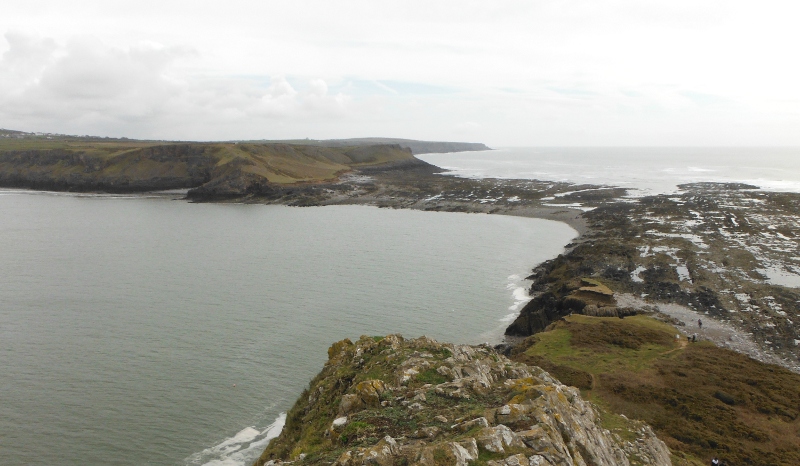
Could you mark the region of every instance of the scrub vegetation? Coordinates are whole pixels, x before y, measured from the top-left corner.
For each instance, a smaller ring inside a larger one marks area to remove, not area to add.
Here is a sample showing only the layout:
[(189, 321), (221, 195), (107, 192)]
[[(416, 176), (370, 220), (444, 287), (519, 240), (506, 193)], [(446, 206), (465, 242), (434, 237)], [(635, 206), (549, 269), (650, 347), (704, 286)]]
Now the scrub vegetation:
[(286, 144), (228, 143), (170, 143), (112, 140), (55, 140), (0, 138), (0, 186), (69, 191), (139, 192), (157, 190), (188, 189), (190, 198), (206, 200), (260, 196), (270, 197), (283, 192), (284, 188), (306, 183), (316, 183), (335, 180), (342, 174), (359, 167), (417, 161), (409, 150), (391, 144), (344, 147), (327, 147)]
[(690, 343), (670, 325), (645, 316), (614, 318), (571, 315), (550, 325), (547, 330), (528, 338), (525, 343), (514, 350), (513, 360), (542, 367), (564, 383), (580, 388), (583, 396), (610, 411), (647, 422), (672, 450), (674, 464), (704, 464), (715, 455), (734, 465), (800, 465), (800, 375), (778, 366), (761, 363), (746, 356), (705, 342)]

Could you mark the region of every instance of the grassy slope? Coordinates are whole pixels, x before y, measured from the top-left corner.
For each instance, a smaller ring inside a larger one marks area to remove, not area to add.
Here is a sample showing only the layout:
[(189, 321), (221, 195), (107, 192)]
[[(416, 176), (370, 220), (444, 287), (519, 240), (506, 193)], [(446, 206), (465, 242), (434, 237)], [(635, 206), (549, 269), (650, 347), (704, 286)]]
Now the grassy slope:
[(342, 173), (361, 166), (414, 159), (410, 152), (396, 146), (326, 147), (277, 144), (169, 143), (132, 141), (94, 141), (1, 138), (0, 143), (0, 174), (20, 185), (26, 185), (25, 180), (34, 180), (40, 185), (50, 182), (57, 186), (79, 189), (114, 186), (135, 190), (137, 185), (147, 190), (153, 183), (158, 188), (192, 188), (211, 181), (217, 184), (225, 183), (246, 187), (255, 184), (286, 184), (332, 180)]
[(674, 452), (676, 464), (706, 464), (714, 454), (734, 465), (800, 465), (800, 375), (776, 366), (764, 364), (734, 352), (706, 343), (687, 344), (684, 338), (676, 339), (674, 327), (643, 316), (628, 317), (624, 319), (591, 317), (574, 315), (555, 323), (547, 331), (528, 338), (529, 347), (514, 357), (520, 361), (541, 366), (565, 383), (579, 387), (587, 398), (610, 410), (649, 423)]

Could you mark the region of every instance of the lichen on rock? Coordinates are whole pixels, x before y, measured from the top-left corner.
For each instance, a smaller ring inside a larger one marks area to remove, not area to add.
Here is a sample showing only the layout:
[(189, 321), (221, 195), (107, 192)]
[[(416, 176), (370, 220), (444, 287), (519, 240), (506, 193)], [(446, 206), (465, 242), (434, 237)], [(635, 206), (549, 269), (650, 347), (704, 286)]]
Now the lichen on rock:
[(540, 368), (510, 361), (489, 347), (445, 344), (426, 338), (406, 340), (396, 334), (384, 338), (363, 337), (354, 343), (348, 340), (335, 343), (329, 350), (329, 361), (289, 413), (284, 431), (269, 445), (256, 464), (332, 464), (340, 466), (371, 465), (491, 465), (495, 466), (568, 465), (671, 465), (669, 451), (648, 426), (631, 421), (632, 441), (624, 439), (602, 427), (597, 407), (582, 399), (578, 389), (563, 385)]

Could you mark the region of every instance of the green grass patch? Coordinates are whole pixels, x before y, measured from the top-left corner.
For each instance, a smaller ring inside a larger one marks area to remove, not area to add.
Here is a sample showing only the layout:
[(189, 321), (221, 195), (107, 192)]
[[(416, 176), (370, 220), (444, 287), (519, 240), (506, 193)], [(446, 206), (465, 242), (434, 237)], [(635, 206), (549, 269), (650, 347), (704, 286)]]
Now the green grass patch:
[[(776, 366), (765, 364), (707, 342), (687, 345), (684, 339), (675, 339), (675, 327), (644, 316), (636, 316), (623, 319), (590, 317), (573, 315), (555, 324), (552, 330), (535, 335), (526, 351), (514, 357), (520, 361), (541, 366), (564, 382), (581, 388), (584, 396), (601, 406), (601, 420), (604, 426), (625, 438), (626, 420), (611, 413), (621, 413), (632, 419), (640, 419), (651, 425), (672, 451), (677, 464), (704, 464), (715, 455), (731, 464), (800, 465), (800, 375)], [(591, 377), (592, 383), (586, 384), (586, 376)]]
[(416, 375), (416, 380), (423, 384), (432, 384), (436, 385), (447, 382), (448, 380), (447, 378), (439, 373), (434, 369), (430, 368)]

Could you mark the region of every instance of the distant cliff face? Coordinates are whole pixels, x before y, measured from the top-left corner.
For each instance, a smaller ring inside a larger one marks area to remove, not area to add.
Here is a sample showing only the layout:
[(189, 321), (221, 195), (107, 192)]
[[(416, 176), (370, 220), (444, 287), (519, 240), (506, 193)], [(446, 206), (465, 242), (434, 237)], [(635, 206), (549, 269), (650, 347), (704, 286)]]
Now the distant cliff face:
[(392, 163), (417, 161), (408, 149), (389, 144), (351, 147), (327, 147), (281, 144), (212, 144), (190, 143), (185, 144), (103, 143), (92, 142), (79, 144), (56, 144), (39, 148), (36, 143), (16, 148), (0, 149), (0, 186), (69, 191), (93, 191), (130, 192), (188, 188), (190, 197), (208, 199), (238, 197), (253, 194), (267, 194), (286, 185), (333, 180), (350, 169)]
[(319, 141), (324, 145), (336, 146), (384, 144), (396, 144), (401, 147), (410, 149), (413, 154), (458, 152), (491, 150), (489, 147), (482, 143), (451, 142), (429, 141), (423, 141), (394, 138), (360, 138), (356, 139), (352, 139)]
[(284, 431), (265, 450), (256, 465), (296, 464), (375, 465), (482, 465), (499, 466), (522, 465), (671, 465), (669, 451), (647, 425), (607, 414), (604, 419), (614, 419), (615, 432), (605, 429), (597, 408), (581, 398), (577, 389), (563, 385), (539, 368), (512, 362), (488, 347), (444, 344), (425, 338), (409, 340), (392, 335), (384, 338), (363, 337), (355, 343), (345, 340), (334, 344), (329, 350), (329, 360), (288, 414)]

